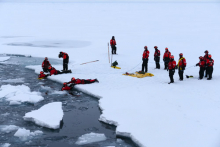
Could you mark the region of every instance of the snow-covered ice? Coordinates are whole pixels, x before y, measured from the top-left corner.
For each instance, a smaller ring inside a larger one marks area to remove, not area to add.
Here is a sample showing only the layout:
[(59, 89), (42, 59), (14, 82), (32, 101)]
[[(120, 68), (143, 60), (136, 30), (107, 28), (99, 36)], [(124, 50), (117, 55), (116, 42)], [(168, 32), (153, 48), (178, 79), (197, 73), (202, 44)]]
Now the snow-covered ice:
[(19, 129), (19, 127), (14, 125), (0, 125), (0, 132), (7, 133), (11, 133), (9, 132), (15, 131)]
[[(0, 38), (0, 53), (29, 54), (32, 56), (41, 57), (58, 58), (57, 56), (60, 51), (68, 52), (70, 59), (69, 67), (74, 73), (70, 74), (58, 75), (49, 77), (49, 79), (57, 81), (61, 83), (70, 81), (71, 77), (82, 78), (96, 78), (101, 82), (87, 85), (77, 85), (76, 88), (100, 97), (99, 104), (102, 110), (101, 121), (117, 125), (117, 135), (121, 135), (129, 137), (134, 141), (141, 146), (154, 147), (159, 147), (163, 146), (170, 147), (219, 147), (220, 129), (220, 107), (219, 109), (220, 101), (218, 89), (220, 80), (220, 58), (218, 58), (220, 42), (220, 3), (135, 3), (135, 1), (120, 1), (120, 3), (86, 3), (76, 3), (66, 0), (64, 2), (51, 3), (47, 1), (43, 3), (8, 3), (4, 1), (4, 5), (0, 8), (0, 14), (1, 24), (0, 31), (2, 36), (34, 36), (32, 37), (16, 37), (8, 39)], [(161, 70), (155, 70), (155, 64), (153, 58), (154, 46), (157, 45), (163, 55), (165, 47), (168, 47), (171, 52), (174, 56), (177, 62), (178, 56), (181, 51), (187, 62), (187, 66), (184, 75), (194, 75), (194, 78), (186, 79), (182, 82), (178, 81), (178, 70), (174, 76), (175, 83), (168, 86), (169, 79), (168, 72), (163, 70), (164, 66), (161, 56)], [(204, 50), (209, 50), (215, 61), (213, 77), (212, 81), (202, 80), (197, 80), (198, 76), (199, 68), (193, 66), (199, 61), (198, 57), (204, 54)], [(142, 55), (145, 44), (149, 47), (150, 55), (148, 66), (148, 71), (156, 76), (141, 79), (121, 75), (126, 72), (134, 72), (141, 69)], [(121, 69), (119, 70), (111, 68), (108, 59), (108, 50), (107, 43), (114, 34), (117, 42), (117, 51), (118, 55), (113, 55), (113, 61), (117, 60)], [(69, 48), (71, 39), (73, 42), (79, 39), (81, 47)], [(63, 47), (49, 47), (55, 41), (63, 43)], [(42, 69), (40, 65), (32, 67), (38, 75)], [(100, 60), (96, 62), (80, 65), (82, 63), (96, 60)], [(61, 70), (63, 65), (55, 66), (56, 69)], [(31, 43), (36, 47), (30, 47)]]
[(60, 102), (54, 102), (47, 104), (43, 106), (37, 110), (32, 111), (25, 114), (24, 119), (24, 120), (29, 121), (31, 121), (40, 126), (41, 126), (53, 129), (58, 129), (60, 127), (60, 123), (63, 118), (64, 113), (63, 112), (62, 107), (62, 103)]
[(2, 62), (10, 59), (10, 57), (0, 57), (0, 62)]
[(91, 132), (92, 133), (85, 134), (79, 137), (77, 141), (76, 140), (76, 144), (81, 145), (88, 144), (92, 143), (106, 140), (106, 136), (104, 134), (100, 134)]
[(16, 79), (11, 79), (3, 80), (0, 82), (11, 83), (24, 83), (24, 78), (18, 78)]
[(33, 132), (29, 131), (31, 130), (27, 130), (24, 128), (19, 128), (15, 134), (14, 135), (14, 136), (19, 137), (20, 140), (25, 141), (32, 138), (32, 137), (41, 135), (44, 133), (41, 131), (37, 130)]
[(37, 103), (38, 102), (43, 100), (44, 99), (39, 92), (31, 92), (29, 87), (24, 85), (19, 85), (15, 86), (11, 85), (2, 85), (0, 89), (0, 99), (5, 98), (6, 98), (6, 100), (11, 102), (11, 104), (15, 104), (15, 103), (17, 104), (21, 102)]

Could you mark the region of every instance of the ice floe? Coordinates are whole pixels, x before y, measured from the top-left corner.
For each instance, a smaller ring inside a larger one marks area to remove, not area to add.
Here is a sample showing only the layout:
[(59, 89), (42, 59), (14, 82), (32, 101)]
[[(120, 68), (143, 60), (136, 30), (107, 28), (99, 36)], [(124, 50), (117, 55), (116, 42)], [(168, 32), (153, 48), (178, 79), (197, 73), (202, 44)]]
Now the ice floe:
[(15, 131), (19, 129), (19, 127), (14, 125), (0, 125), (0, 132), (7, 133), (11, 133), (9, 132)]
[(37, 110), (32, 111), (25, 114), (24, 119), (24, 120), (29, 121), (31, 121), (40, 126), (41, 126), (53, 129), (58, 129), (60, 126), (60, 122), (63, 118), (64, 113), (63, 112), (62, 107), (62, 103), (60, 102), (52, 102), (54, 103), (50, 103), (43, 106)]
[(18, 78), (16, 79), (11, 79), (3, 80), (0, 82), (9, 83), (24, 83), (24, 78)]
[(10, 57), (0, 57), (0, 62), (2, 62), (10, 59)]
[[(23, 102), (36, 103), (43, 100), (44, 99), (39, 92), (31, 92), (29, 87), (24, 85), (19, 85), (15, 86), (9, 85), (2, 85), (0, 89), (0, 99), (5, 98), (6, 98), (7, 101), (11, 101), (10, 105), (11, 104), (15, 104), (16, 101), (17, 102)], [(16, 103), (17, 104), (19, 103)]]
[(88, 144), (92, 143), (106, 140), (106, 136), (104, 134), (100, 134), (91, 132), (92, 133), (85, 134), (78, 138), (78, 141), (77, 139), (76, 144), (81, 145)]
[(26, 130), (25, 128), (21, 128), (17, 130), (17, 131), (14, 135), (14, 136), (19, 137), (20, 140), (25, 141), (32, 138), (32, 137), (42, 135), (43, 133), (43, 132), (38, 130), (33, 132), (29, 131), (31, 130)]

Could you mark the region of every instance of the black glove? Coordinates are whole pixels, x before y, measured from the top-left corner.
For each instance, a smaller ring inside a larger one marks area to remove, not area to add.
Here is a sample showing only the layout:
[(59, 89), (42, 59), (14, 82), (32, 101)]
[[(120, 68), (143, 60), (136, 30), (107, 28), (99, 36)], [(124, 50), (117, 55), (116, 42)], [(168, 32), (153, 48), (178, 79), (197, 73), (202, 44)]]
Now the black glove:
[(144, 60), (144, 58), (141, 59)]
[(169, 70), (167, 67), (167, 72)]
[(199, 66), (199, 63), (197, 63), (196, 66)]
[(165, 59), (162, 60), (165, 61)]
[(154, 57), (154, 61), (156, 61), (156, 57)]
[(175, 69), (178, 69), (178, 66), (175, 66)]
[(181, 68), (183, 69), (181, 70), (185, 70), (185, 66)]

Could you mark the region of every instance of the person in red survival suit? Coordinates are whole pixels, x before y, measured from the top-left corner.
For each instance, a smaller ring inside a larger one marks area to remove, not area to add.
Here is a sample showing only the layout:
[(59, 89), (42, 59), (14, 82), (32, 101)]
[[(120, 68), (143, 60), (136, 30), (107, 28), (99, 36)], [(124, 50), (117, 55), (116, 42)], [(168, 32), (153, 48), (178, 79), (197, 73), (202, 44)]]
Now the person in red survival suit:
[(177, 67), (178, 68), (178, 72), (180, 80), (181, 81), (183, 81), (183, 75), (186, 65), (186, 60), (183, 56), (183, 53), (180, 53), (179, 55), (179, 59)]
[(200, 56), (199, 59), (200, 59), (199, 63), (198, 63), (195, 65), (200, 67), (199, 74), (199, 80), (203, 79), (204, 75), (205, 63), (205, 62), (202, 56)]
[(61, 91), (68, 90), (72, 90), (74, 86), (74, 84), (70, 84), (69, 86), (66, 82), (64, 83), (63, 84), (63, 88), (62, 86)]
[(208, 55), (209, 51), (207, 50), (204, 51), (205, 54), (203, 58), (203, 59), (205, 62), (205, 66), (204, 70), (205, 74), (205, 77), (207, 77), (207, 71), (206, 60), (208, 59)]
[(38, 76), (39, 79), (45, 78), (51, 75), (47, 74), (44, 74), (44, 72), (42, 70)]
[(174, 56), (172, 56), (171, 55), (170, 60), (168, 64), (168, 67), (167, 72), (169, 70), (170, 83), (167, 84), (174, 83), (174, 81), (173, 76), (175, 72), (176, 62), (174, 59)]
[(67, 71), (68, 70), (69, 56), (68, 54), (64, 52), (59, 52), (61, 53), (57, 56), (60, 58), (63, 58), (63, 71)]
[(110, 43), (112, 50), (112, 54), (116, 54), (116, 48), (117, 50), (116, 45), (116, 41), (114, 36), (113, 35), (111, 41), (110, 39)]
[(73, 77), (72, 77), (70, 82), (66, 83), (69, 84), (71, 83), (76, 85), (77, 84), (88, 84), (96, 82), (100, 83), (99, 82), (97, 79), (76, 79)]
[(168, 69), (168, 64), (170, 60), (171, 53), (169, 51), (167, 47), (165, 48), (165, 52), (163, 56), (164, 65), (164, 67), (165, 65), (164, 70)]
[(50, 66), (49, 65), (48, 69), (50, 73), (50, 75), (56, 75), (66, 73), (72, 73), (72, 71), (70, 70), (65, 71), (61, 72), (60, 71), (55, 69), (54, 67)]
[(154, 60), (156, 64), (156, 69), (160, 69), (160, 49), (159, 51), (157, 46), (154, 46), (155, 50), (154, 56)]
[(144, 47), (145, 51), (144, 49), (142, 60), (143, 60), (142, 67), (142, 71), (143, 73), (145, 68), (145, 73), (147, 73), (148, 69), (148, 60), (150, 52), (148, 50), (147, 46)]
[(51, 66), (50, 62), (49, 62), (47, 57), (45, 57), (45, 59), (42, 63), (42, 68), (44, 72), (49, 72), (48, 67)]
[(214, 61), (212, 58), (213, 57), (209, 54), (207, 59), (206, 62), (206, 67), (207, 65), (206, 71), (208, 76), (207, 80), (211, 80), (212, 78), (213, 69)]

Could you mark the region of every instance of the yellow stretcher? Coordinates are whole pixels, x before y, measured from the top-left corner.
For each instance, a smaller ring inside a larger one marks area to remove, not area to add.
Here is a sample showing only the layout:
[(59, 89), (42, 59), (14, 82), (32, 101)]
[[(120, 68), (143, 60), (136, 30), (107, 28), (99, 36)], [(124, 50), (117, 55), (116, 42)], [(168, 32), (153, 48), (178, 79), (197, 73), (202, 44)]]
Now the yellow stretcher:
[(149, 73), (141, 74), (137, 72), (133, 73), (126, 73), (122, 75), (124, 75), (133, 77), (142, 78), (146, 77), (150, 77), (155, 76), (153, 74)]
[(114, 66), (110, 66), (113, 68), (118, 69), (122, 69), (120, 67)]

